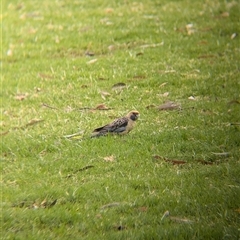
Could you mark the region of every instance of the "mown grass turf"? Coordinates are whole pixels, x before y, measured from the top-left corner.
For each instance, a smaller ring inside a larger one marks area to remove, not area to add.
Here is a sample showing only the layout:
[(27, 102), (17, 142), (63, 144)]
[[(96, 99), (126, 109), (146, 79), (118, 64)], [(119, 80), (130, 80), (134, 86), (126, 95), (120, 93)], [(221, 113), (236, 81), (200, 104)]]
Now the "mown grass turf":
[[(3, 239), (233, 239), (239, 239), (239, 200), (240, 196), (239, 173), (240, 140), (239, 129), (239, 88), (239, 3), (235, 1), (117, 1), (2, 1), (1, 110), (1, 207), (2, 211), (1, 232)], [(138, 110), (141, 115), (134, 130), (127, 136), (109, 136), (96, 139), (87, 138), (93, 129), (109, 122), (133, 109)], [(173, 101), (180, 105), (182, 109), (160, 111), (156, 108), (166, 101)], [(69, 139), (64, 136), (80, 132), (80, 136)], [(113, 89), (113, 84), (124, 83), (126, 87)], [(109, 110), (101, 110), (100, 103)]]

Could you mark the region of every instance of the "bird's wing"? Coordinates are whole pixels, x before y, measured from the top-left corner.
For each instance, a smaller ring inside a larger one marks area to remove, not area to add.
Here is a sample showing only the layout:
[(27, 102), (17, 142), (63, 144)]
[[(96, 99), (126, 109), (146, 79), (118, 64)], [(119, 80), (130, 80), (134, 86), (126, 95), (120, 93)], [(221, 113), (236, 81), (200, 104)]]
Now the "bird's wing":
[(93, 133), (98, 133), (96, 132), (103, 134), (105, 134), (109, 132), (112, 133), (120, 133), (125, 131), (128, 124), (129, 119), (125, 117), (117, 119), (111, 123), (99, 128), (98, 128), (93, 131)]

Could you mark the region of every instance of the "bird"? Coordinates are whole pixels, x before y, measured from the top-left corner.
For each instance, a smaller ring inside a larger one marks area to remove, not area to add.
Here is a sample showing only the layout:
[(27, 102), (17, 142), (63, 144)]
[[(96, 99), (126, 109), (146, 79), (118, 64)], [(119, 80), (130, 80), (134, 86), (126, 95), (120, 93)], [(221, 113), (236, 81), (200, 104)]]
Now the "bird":
[(98, 128), (94, 129), (91, 135), (91, 138), (96, 137), (105, 136), (109, 134), (113, 134), (122, 135), (129, 133), (133, 128), (135, 124), (135, 122), (138, 118), (140, 114), (139, 113), (138, 111), (134, 110), (132, 110), (124, 117), (119, 118), (108, 124)]

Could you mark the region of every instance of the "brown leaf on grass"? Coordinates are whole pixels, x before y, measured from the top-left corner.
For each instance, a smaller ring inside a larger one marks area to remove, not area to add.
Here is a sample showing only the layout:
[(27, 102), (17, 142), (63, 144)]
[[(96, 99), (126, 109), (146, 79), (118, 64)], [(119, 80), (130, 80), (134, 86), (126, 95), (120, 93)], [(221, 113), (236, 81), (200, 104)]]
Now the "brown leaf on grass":
[(109, 110), (112, 108), (108, 108), (105, 104), (100, 104), (96, 106), (93, 110)]
[(112, 155), (108, 156), (107, 156), (103, 158), (105, 161), (109, 162), (113, 162), (115, 159), (116, 158)]
[(178, 109), (182, 108), (179, 106), (181, 105), (172, 101), (167, 101), (169, 102), (166, 102), (163, 104), (159, 106), (158, 105), (158, 110), (162, 111), (165, 110), (171, 110)]
[(170, 163), (174, 165), (182, 165), (188, 163), (186, 161), (180, 160), (168, 159), (164, 157), (158, 155), (154, 155), (153, 158), (157, 160), (162, 160), (166, 162)]
[(19, 101), (21, 101), (25, 99), (28, 95), (28, 93), (18, 93), (20, 94), (16, 94), (16, 96), (14, 98)]
[(112, 86), (112, 90), (123, 90), (121, 89), (126, 88), (126, 84), (121, 82), (120, 82), (118, 83), (117, 83)]

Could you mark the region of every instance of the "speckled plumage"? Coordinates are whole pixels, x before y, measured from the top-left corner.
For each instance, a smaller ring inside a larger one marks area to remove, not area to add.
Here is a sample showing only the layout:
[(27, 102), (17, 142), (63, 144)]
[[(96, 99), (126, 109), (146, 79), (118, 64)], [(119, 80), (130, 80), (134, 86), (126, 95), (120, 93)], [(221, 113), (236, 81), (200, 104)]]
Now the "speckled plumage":
[(94, 129), (94, 131), (92, 133), (91, 137), (98, 137), (103, 136), (109, 134), (116, 134), (123, 135), (129, 133), (133, 128), (136, 120), (138, 119), (139, 113), (138, 111), (130, 111), (125, 117), (119, 118), (115, 120), (111, 123), (101, 127)]

